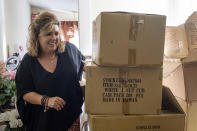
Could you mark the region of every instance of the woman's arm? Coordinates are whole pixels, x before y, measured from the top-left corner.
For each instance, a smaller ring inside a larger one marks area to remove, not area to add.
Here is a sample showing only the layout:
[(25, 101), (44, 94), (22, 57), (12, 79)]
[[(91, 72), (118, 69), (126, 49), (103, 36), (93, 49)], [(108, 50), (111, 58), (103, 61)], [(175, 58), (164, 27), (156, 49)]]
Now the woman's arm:
[[(57, 110), (58, 111), (62, 109), (65, 105), (66, 103), (62, 98), (58, 97), (49, 97), (47, 105), (48, 106), (51, 108), (53, 108)], [(32, 104), (42, 105), (41, 102), (41, 101), (43, 97), (43, 96), (35, 92), (28, 92), (30, 93), (26, 93), (23, 97), (24, 100)]]
[(30, 93), (26, 93), (23, 97), (24, 100), (32, 104), (42, 105), (41, 104), (41, 100), (43, 96), (35, 92), (28, 92)]

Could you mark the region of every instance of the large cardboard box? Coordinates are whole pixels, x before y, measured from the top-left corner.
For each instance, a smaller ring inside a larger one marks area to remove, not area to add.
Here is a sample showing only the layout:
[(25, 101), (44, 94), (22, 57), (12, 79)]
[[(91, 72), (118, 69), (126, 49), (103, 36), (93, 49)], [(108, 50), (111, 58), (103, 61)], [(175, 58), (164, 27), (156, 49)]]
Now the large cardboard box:
[(110, 66), (142, 66), (146, 65), (151, 66), (161, 66), (163, 61), (164, 43), (165, 35), (165, 31), (166, 17), (161, 15), (141, 14), (137, 13), (119, 12), (101, 12), (93, 23), (93, 34), (92, 57), (95, 62), (99, 65)]
[(188, 56), (184, 58), (183, 58), (180, 60), (184, 63), (197, 62), (197, 49), (192, 49), (194, 50), (190, 51)]
[(166, 27), (165, 41), (164, 52), (165, 57), (172, 58), (183, 58), (188, 56), (188, 45), (186, 36), (185, 29), (184, 25), (180, 25), (176, 27), (173, 26), (169, 27), (170, 26)]
[(161, 108), (162, 80), (162, 68), (150, 68), (140, 67), (142, 68), (137, 67), (133, 68), (119, 67), (103, 67), (95, 65), (90, 65), (92, 66), (87, 66), (86, 77), (85, 103), (85, 109), (87, 113), (92, 114), (157, 114), (160, 112)]
[(187, 20), (185, 23), (185, 27), (187, 38), (187, 39), (189, 46), (189, 50), (192, 51), (193, 49), (197, 49), (197, 12), (194, 12)]
[(103, 115), (89, 115), (89, 122), (90, 130), (88, 131), (184, 131), (185, 121), (185, 115), (183, 111), (178, 103), (172, 94), (169, 89), (165, 88), (163, 92), (164, 96), (162, 101), (163, 101), (162, 105), (163, 109), (162, 113), (159, 115), (119, 115), (113, 116), (107, 115), (109, 116)]
[(172, 73), (167, 76), (168, 77), (163, 78), (163, 85), (164, 85), (170, 88), (175, 96), (178, 97), (182, 98), (183, 100), (190, 101), (196, 101), (197, 99), (197, 87), (196, 89), (197, 83), (197, 76), (196, 78), (197, 70), (197, 62), (193, 62), (189, 63), (183, 63), (176, 68)]
[(166, 77), (172, 72), (181, 64), (181, 60), (180, 59), (170, 58), (165, 58), (164, 56), (163, 69), (163, 77), (165, 78)]
[(197, 101), (186, 102), (186, 101), (178, 97), (176, 97), (177, 100), (181, 106), (184, 111), (186, 115), (186, 121), (185, 128), (186, 126), (185, 130), (186, 129), (185, 131), (197, 131), (197, 123), (196, 125), (197, 121)]

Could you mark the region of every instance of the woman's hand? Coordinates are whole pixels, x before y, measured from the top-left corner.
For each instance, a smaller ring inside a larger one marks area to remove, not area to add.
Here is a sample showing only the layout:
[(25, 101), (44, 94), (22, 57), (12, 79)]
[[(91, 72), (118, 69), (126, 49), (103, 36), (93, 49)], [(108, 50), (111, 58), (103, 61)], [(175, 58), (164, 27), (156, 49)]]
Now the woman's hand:
[(50, 97), (48, 101), (48, 106), (51, 108), (53, 108), (57, 110), (57, 111), (62, 110), (66, 103), (62, 98), (58, 97)]

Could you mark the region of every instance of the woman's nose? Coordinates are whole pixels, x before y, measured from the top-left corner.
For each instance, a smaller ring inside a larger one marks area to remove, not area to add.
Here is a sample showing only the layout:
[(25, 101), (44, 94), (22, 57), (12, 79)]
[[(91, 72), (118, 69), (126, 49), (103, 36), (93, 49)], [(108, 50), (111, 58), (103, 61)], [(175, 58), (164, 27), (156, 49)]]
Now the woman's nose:
[(58, 37), (54, 34), (52, 34), (51, 37), (52, 39), (56, 39)]

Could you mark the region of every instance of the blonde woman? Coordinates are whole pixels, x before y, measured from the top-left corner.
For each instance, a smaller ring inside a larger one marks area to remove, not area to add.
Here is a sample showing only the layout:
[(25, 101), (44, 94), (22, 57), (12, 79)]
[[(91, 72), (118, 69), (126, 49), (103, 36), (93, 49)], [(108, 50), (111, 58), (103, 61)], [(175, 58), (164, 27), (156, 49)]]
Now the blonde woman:
[(60, 26), (56, 16), (49, 12), (43, 12), (33, 21), (29, 27), (30, 39), (30, 45), (28, 49), (28, 53), (24, 56), (20, 66), (17, 71), (15, 80), (17, 89), (17, 106), (20, 115), (27, 130), (28, 131), (67, 131), (78, 118), (81, 112), (81, 108), (83, 101), (82, 89), (80, 88), (79, 81), (80, 80), (84, 64), (83, 65), (84, 56), (80, 52), (73, 44), (66, 42), (62, 42), (60, 39)]

